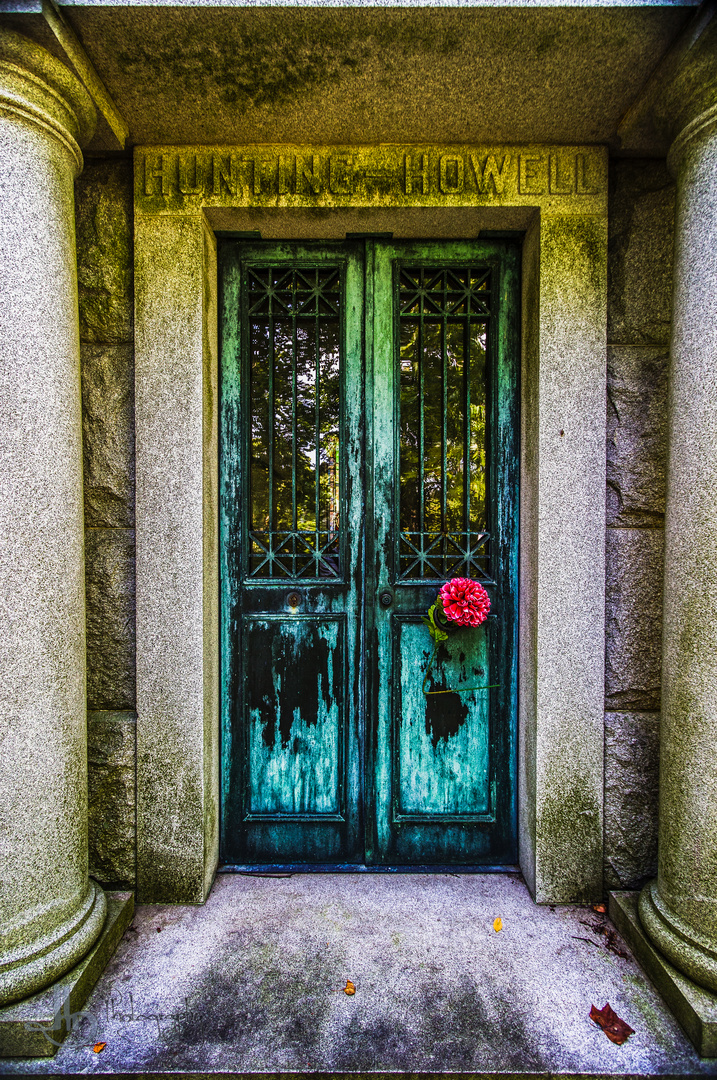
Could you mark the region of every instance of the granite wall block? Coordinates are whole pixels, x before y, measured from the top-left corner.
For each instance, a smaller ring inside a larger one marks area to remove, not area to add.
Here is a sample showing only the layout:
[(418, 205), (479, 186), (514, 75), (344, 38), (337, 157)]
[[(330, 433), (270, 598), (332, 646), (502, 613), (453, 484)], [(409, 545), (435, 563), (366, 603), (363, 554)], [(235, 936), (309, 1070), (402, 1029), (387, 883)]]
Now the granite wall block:
[(660, 702), (663, 563), (664, 533), (658, 529), (610, 529), (607, 533), (606, 558), (606, 666), (605, 697), (607, 710), (659, 710)]
[(131, 161), (113, 159), (109, 160), (89, 160), (76, 183), (76, 237), (78, 260), (78, 285), (81, 340), (85, 342), (122, 343), (132, 342), (133, 333), (133, 186)]
[(87, 639), (87, 697), (89, 710), (133, 710), (135, 703), (135, 537), (132, 529), (88, 529), (85, 536)]
[(662, 592), (668, 412), (668, 387), (675, 201), (674, 183), (661, 160), (611, 160), (610, 169), (608, 283), (608, 311), (606, 553), (605, 802), (604, 837), (606, 888), (636, 888), (656, 871), (659, 710), (661, 701)]
[(659, 713), (607, 712), (605, 719), (605, 882), (608, 889), (635, 889), (641, 887), (646, 879), (655, 875), (657, 868), (659, 742)]
[(83, 417), (85, 523), (87, 528), (134, 528), (134, 374), (132, 344), (110, 345), (83, 344), (81, 348)]
[(667, 348), (655, 348), (615, 346), (608, 349), (607, 408), (607, 526), (663, 528), (665, 507), (665, 482), (667, 439), (667, 391), (669, 352)]
[(88, 716), (89, 817), (89, 857), (90, 875), (105, 885), (120, 886), (133, 888), (135, 884), (136, 816), (136, 714), (130, 711), (89, 711)]
[(613, 344), (668, 345), (670, 336), (675, 188), (664, 161), (612, 159), (610, 169), (609, 232), (608, 265), (609, 271), (608, 314), (608, 342)]
[(133, 887), (135, 882), (136, 842), (135, 727), (133, 710), (135, 703), (134, 414), (133, 300), (133, 181), (131, 160), (88, 160), (76, 184), (76, 228), (82, 376), (86, 585), (90, 871), (101, 883)]

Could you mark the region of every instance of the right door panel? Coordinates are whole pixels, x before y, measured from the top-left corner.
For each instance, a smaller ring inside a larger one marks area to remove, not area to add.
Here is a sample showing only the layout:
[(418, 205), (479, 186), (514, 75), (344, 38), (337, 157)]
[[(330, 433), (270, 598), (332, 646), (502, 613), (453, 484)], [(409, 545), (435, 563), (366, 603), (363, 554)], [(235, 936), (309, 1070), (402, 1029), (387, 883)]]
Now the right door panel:
[[(372, 864), (498, 866), (516, 862), (515, 772), (519, 314), (519, 247), (510, 241), (487, 242), (367, 243), (366, 268), (368, 432), (367, 553), (367, 861)], [(491, 614), (480, 627), (455, 629), (433, 655), (432, 640), (422, 621), (442, 585), (455, 576), (479, 580), (490, 594)]]

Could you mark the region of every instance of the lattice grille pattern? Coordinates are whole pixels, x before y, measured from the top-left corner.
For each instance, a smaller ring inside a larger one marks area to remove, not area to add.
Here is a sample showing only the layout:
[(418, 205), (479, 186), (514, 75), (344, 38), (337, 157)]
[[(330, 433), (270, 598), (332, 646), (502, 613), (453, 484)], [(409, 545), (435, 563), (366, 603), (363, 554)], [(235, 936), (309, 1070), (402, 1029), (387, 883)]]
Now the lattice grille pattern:
[(338, 533), (318, 532), (286, 532), (254, 532), (250, 534), (251, 550), (250, 554), (251, 576), (263, 578), (291, 578), (314, 579), (338, 578), (340, 574), (340, 553)]
[(490, 538), (488, 533), (408, 533), (400, 532), (399, 553), (402, 579), (444, 579), (456, 576), (465, 576), (483, 582), (490, 582), (488, 542)]
[(490, 308), (491, 268), (472, 266), (466, 267), (402, 267), (399, 274), (398, 293), (400, 352), (400, 529), (398, 557), (400, 579), (440, 579), (457, 575), (490, 581), (487, 522), (486, 361)]
[(341, 397), (341, 327), (342, 275), (337, 267), (250, 267), (244, 284), (249, 338), (249, 375), (251, 410), (250, 493), (247, 576), (260, 579), (326, 579), (340, 576), (341, 464), (340, 429)]
[(423, 315), (446, 316), (464, 315), (484, 317), (489, 315), (490, 283), (490, 270), (485, 268), (447, 269), (418, 268), (402, 268), (400, 274), (400, 315)]
[(339, 269), (309, 268), (251, 268), (248, 273), (249, 299), (249, 315), (337, 317), (340, 313), (341, 291), (341, 277)]

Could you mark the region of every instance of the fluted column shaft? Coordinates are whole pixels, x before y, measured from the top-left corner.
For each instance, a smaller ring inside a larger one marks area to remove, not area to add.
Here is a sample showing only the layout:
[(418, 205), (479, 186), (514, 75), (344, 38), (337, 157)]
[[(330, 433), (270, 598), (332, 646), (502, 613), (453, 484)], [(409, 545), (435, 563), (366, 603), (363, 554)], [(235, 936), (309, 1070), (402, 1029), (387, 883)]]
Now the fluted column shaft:
[(711, 107), (686, 126), (673, 145), (669, 161), (678, 181), (670, 380), (668, 485), (665, 530), (663, 701), (661, 733), (659, 857), (658, 879), (645, 887), (640, 899), (640, 916), (647, 933), (670, 962), (696, 982), (717, 992), (717, 106)]
[(92, 131), (95, 109), (79, 81), (57, 60), (22, 36), (0, 29), (0, 1005), (21, 998), (54, 981), (84, 955), (101, 932), (105, 910), (104, 894), (88, 879), (82, 451), (73, 182), (83, 163), (79, 145)]

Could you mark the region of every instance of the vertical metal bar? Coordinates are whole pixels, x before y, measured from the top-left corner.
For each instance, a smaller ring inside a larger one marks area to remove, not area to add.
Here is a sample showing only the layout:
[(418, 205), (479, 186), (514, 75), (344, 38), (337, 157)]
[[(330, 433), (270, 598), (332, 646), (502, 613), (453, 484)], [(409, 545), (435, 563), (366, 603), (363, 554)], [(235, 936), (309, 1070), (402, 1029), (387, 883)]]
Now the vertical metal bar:
[(446, 549), (445, 536), (447, 529), (447, 498), (448, 476), (448, 419), (447, 415), (448, 407), (448, 368), (447, 345), (447, 330), (448, 324), (446, 314), (446, 307), (444, 303), (444, 311), (441, 323), (441, 331), (442, 393), (441, 397), (442, 413), (441, 458), (441, 531), (444, 535), (442, 546), (444, 553)]
[(463, 528), (466, 533), (466, 543), (469, 544), (470, 522), (471, 483), (471, 423), (471, 323), (470, 314), (467, 314), (464, 323), (464, 343), (463, 366), (464, 394), (464, 468), (463, 485), (464, 503)]
[[(425, 495), (424, 490), (425, 476), (424, 463), (425, 441), (424, 414), (424, 367), (423, 360), (424, 338), (424, 315), (422, 303), (419, 308), (418, 343), (417, 341), (418, 366), (419, 433), (418, 463), (419, 511), (418, 530), (422, 535), (425, 531)], [(425, 270), (421, 268), (419, 274), (420, 285), (424, 286), (424, 278)], [(423, 564), (421, 564), (421, 576), (423, 576)]]
[(293, 276), (292, 347), (292, 482), (292, 530), (294, 534), (291, 547), (292, 553), (292, 574), (296, 577), (296, 563), (297, 557), (296, 546), (297, 518), (297, 501), (296, 478), (297, 454), (296, 440), (297, 436), (296, 423), (297, 393), (297, 367), (296, 363), (297, 343), (297, 314), (296, 310), (297, 304), (297, 273), (294, 269)]
[(317, 312), (315, 322), (315, 452), (315, 575), (319, 577), (320, 525), (320, 448), (321, 437), (320, 426), (320, 390), (321, 368), (320, 323), (318, 304), (317, 300)]
[(441, 538), (440, 547), (442, 572), (445, 577), (446, 567), (447, 545), (446, 541), (447, 525), (447, 488), (448, 484), (447, 455), (448, 422), (447, 417), (448, 391), (448, 372), (447, 349), (448, 272), (444, 269), (442, 273), (443, 309), (441, 319), (441, 339), (440, 343), (441, 353), (441, 499)]
[[(269, 533), (267, 545), (272, 553), (274, 549), (274, 533), (276, 529), (274, 487), (274, 439), (275, 435), (274, 424), (274, 409), (275, 387), (274, 379), (275, 369), (275, 329), (273, 313), (273, 305), (270, 297), (270, 306), (268, 323), (270, 340), (269, 362), (268, 413), (268, 471)], [(270, 573), (273, 577), (273, 565), (270, 561)]]

